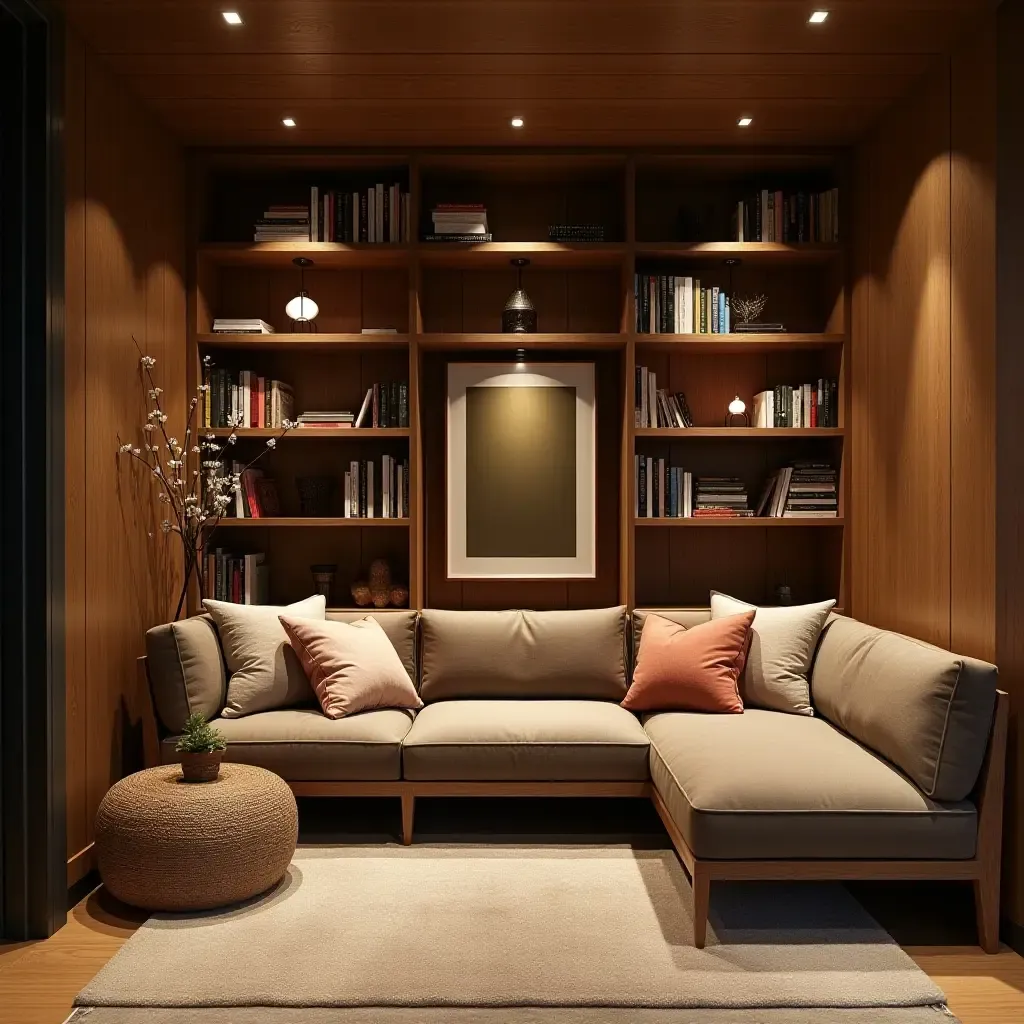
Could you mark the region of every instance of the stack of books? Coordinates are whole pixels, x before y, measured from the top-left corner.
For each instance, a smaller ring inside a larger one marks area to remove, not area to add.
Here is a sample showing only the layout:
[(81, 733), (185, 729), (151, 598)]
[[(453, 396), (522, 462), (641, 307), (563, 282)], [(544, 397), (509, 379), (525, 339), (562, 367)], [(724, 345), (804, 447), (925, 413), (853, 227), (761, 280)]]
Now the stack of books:
[(834, 378), (820, 378), (815, 382), (795, 386), (781, 385), (754, 395), (752, 425), (761, 428), (830, 428), (838, 426), (838, 381)]
[(373, 461), (352, 461), (344, 475), (343, 510), (344, 518), (407, 518), (409, 514), (409, 464), (407, 459), (400, 461), (388, 455), (383, 455), (379, 468)]
[(212, 428), (281, 428), (285, 419), (291, 419), (294, 414), (294, 398), (291, 387), (284, 382), (267, 378), (249, 370), (236, 371), (214, 368), (208, 374), (205, 382), (209, 387), (204, 405), (204, 426)]
[(645, 367), (637, 366), (635, 372), (635, 393), (634, 426), (640, 428), (688, 428), (694, 425), (684, 392), (670, 394), (664, 389), (657, 389), (656, 374)]
[(647, 334), (729, 334), (732, 329), (732, 315), (731, 300), (725, 291), (717, 286), (705, 287), (700, 279), (686, 276), (636, 274), (634, 280), (636, 308), (636, 332)]
[(837, 472), (829, 463), (808, 461), (801, 461), (777, 471), (767, 483), (759, 505), (758, 514), (778, 518), (837, 518), (838, 511)]
[(695, 517), (750, 517), (754, 514), (748, 505), (748, 497), (745, 484), (737, 478), (725, 477), (701, 477), (697, 479), (695, 507), (693, 513)]
[(694, 510), (693, 477), (691, 471), (669, 466), (664, 458), (645, 457), (638, 454), (634, 458), (634, 515), (639, 518), (691, 518)]
[(560, 224), (556, 225), (549, 225), (548, 232), (549, 241), (571, 243), (601, 243), (605, 241), (605, 229), (603, 225), (587, 224)]
[(274, 334), (274, 328), (264, 320), (257, 318), (240, 318), (236, 319), (224, 318), (215, 318), (213, 325), (213, 333), (248, 334)]
[(354, 427), (359, 428), (409, 428), (408, 385), (404, 382), (386, 382), (375, 384), (368, 388), (359, 412), (354, 419)]
[(351, 411), (308, 411), (301, 413), (298, 417), (298, 428), (338, 429), (353, 428), (355, 417)]
[(207, 553), (205, 572), (205, 594), (215, 600), (251, 605), (269, 603), (269, 568), (265, 563), (265, 553), (235, 554), (219, 547)]
[(308, 214), (311, 228), (309, 239), (315, 242), (364, 243), (401, 243), (409, 240), (410, 197), (397, 182), (389, 185), (379, 183), (358, 191), (337, 191), (311, 186)]
[(433, 232), (424, 235), (423, 242), (490, 242), (493, 236), (489, 230), (487, 212), (484, 204), (468, 204), (438, 203), (432, 211)]
[(310, 241), (310, 210), (303, 204), (298, 205), (272, 205), (263, 213), (263, 217), (256, 221), (254, 228), (254, 242), (276, 241)]
[(733, 218), (734, 239), (739, 242), (835, 243), (839, 242), (839, 189), (833, 188), (820, 193), (794, 192), (779, 190), (762, 190), (750, 199), (738, 201)]

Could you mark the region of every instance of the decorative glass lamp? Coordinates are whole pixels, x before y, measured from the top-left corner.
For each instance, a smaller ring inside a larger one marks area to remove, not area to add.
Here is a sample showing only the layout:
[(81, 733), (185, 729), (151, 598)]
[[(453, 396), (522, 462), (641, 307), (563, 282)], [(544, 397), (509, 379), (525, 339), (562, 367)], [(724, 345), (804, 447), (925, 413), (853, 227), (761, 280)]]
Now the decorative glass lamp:
[(738, 395), (729, 403), (728, 412), (725, 421), (725, 427), (736, 426), (735, 420), (739, 418), (742, 426), (750, 426), (750, 420), (746, 410), (746, 406), (742, 399)]
[(511, 259), (511, 264), (517, 268), (517, 285), (516, 289), (509, 298), (502, 313), (502, 333), (537, 333), (537, 312), (532, 302), (522, 286), (522, 269), (529, 264), (530, 260), (523, 258)]
[(317, 331), (313, 321), (320, 311), (317, 303), (310, 298), (305, 290), (304, 273), (306, 268), (313, 266), (313, 260), (299, 256), (292, 261), (300, 270), (300, 289), (299, 294), (287, 303), (285, 309), (286, 314), (292, 321), (293, 331), (299, 333)]

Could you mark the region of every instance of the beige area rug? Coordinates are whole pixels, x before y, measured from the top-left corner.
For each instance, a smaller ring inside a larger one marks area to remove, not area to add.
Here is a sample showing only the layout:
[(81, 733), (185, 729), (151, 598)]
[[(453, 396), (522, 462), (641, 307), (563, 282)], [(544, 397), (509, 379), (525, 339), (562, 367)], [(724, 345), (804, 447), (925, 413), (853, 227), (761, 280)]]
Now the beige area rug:
[[(666, 1010), (778, 1008), (935, 1008), (944, 995), (840, 885), (714, 884), (707, 949), (691, 946), (691, 894), (685, 873), (672, 852), (617, 846), (445, 846), (301, 847), (284, 882), (272, 893), (235, 909), (188, 915), (157, 915), (144, 924), (76, 1000), (87, 1007), (530, 1008), (628, 1008)], [(474, 1023), (487, 1017), (416, 1014), (416, 1019)], [(941, 1020), (931, 1009), (909, 1015), (907, 1021)], [(702, 1020), (685, 1015), (651, 1016), (651, 1022)], [(374, 1021), (406, 1020), (393, 1014), (365, 1017)], [(361, 1021), (359, 1013), (322, 1020)], [(153, 1016), (153, 1024), (191, 1019)], [(548, 1024), (544, 1014), (517, 1018)], [(606, 1020), (583, 1014), (578, 1021)]]

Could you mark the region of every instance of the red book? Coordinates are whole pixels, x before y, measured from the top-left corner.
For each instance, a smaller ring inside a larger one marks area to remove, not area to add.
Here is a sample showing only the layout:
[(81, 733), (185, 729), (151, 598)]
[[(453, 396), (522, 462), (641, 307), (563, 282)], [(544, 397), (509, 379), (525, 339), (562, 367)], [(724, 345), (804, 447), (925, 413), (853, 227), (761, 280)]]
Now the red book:
[(241, 603), (241, 573), (237, 563), (233, 566), (232, 577), (232, 601), (235, 603)]
[(300, 423), (298, 428), (317, 429), (343, 429), (352, 428), (354, 424), (350, 421), (345, 422), (324, 422)]

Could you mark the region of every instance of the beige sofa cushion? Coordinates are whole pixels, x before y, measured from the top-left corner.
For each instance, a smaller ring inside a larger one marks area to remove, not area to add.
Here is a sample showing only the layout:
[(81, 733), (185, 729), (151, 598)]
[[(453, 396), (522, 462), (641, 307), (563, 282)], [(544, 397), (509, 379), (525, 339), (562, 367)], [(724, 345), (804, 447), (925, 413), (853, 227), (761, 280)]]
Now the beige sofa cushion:
[(902, 769), (928, 796), (952, 802), (966, 798), (975, 786), (988, 742), (996, 700), (997, 670), (993, 665), (957, 655), (904, 636), (878, 629), (848, 618), (838, 618), (827, 627), (815, 663), (812, 678), (812, 697), (819, 712), (846, 732)]
[(197, 712), (209, 719), (219, 714), (224, 705), (226, 692), (226, 674), (223, 656), (213, 623), (209, 616), (202, 615), (151, 628), (146, 635), (147, 667), (156, 711), (164, 728), (172, 732), (180, 732), (189, 716)]
[(286, 606), (246, 605), (205, 599), (203, 604), (215, 622), (229, 673), (224, 717), (237, 717), (258, 712), (296, 705), (311, 700), (313, 693), (300, 661), (290, 644), (279, 619), (281, 612), (297, 617), (324, 620), (326, 599), (320, 594)]
[[(292, 708), (258, 713), (240, 718), (217, 718), (213, 723), (227, 739), (226, 760), (255, 765), (272, 771), (289, 781), (393, 781), (401, 778), (401, 745), (411, 726), (412, 712), (390, 709), (371, 711), (335, 720), (328, 719), (318, 709)], [(163, 741), (161, 748), (163, 763), (174, 763), (177, 759), (174, 747), (178, 737), (172, 736)]]
[(572, 611), (462, 611), (424, 610), (421, 615), (421, 697), (426, 701), (473, 697), (504, 698), (550, 698), (620, 700), (626, 694), (625, 608)]
[(364, 619), (370, 614), (381, 625), (401, 659), (404, 668), (414, 682), (418, 679), (416, 666), (417, 626), (418, 615), (416, 611), (405, 609), (382, 609), (368, 608), (364, 610), (352, 611), (339, 611), (327, 610), (326, 615), (327, 620), (350, 623)]
[(645, 719), (645, 729), (651, 740), (650, 773), (671, 817), (696, 857), (712, 859), (817, 858), (968, 859), (974, 855), (977, 823), (972, 803), (941, 804), (931, 799), (879, 757), (853, 741), (825, 720), (749, 708), (743, 715), (703, 715), (685, 712), (660, 712)]
[(635, 716), (615, 704), (599, 701), (543, 700), (456, 700), (428, 704), (417, 716), (403, 747), (403, 774), (406, 779), (418, 781), (643, 781), (647, 779), (648, 738)]

